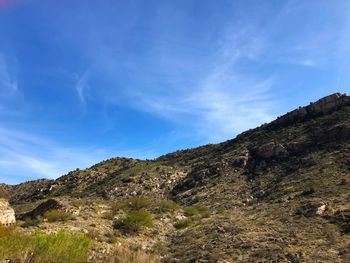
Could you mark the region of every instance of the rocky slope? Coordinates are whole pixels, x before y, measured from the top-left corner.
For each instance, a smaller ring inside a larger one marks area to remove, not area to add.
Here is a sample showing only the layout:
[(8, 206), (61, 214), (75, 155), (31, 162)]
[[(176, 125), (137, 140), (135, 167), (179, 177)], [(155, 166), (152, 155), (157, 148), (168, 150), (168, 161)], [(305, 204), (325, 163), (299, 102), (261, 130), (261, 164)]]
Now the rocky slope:
[[(234, 139), (218, 144), (180, 151), (162, 156), (154, 160), (139, 160), (116, 158), (104, 161), (86, 170), (75, 170), (56, 180), (40, 180), (13, 186), (3, 186), (10, 194), (10, 200), (19, 213), (26, 212), (48, 198), (62, 199), (71, 204), (80, 201), (78, 219), (70, 223), (69, 229), (88, 218), (86, 227), (94, 221), (104, 223), (97, 233), (100, 237), (100, 244), (108, 244), (104, 237), (112, 230), (113, 219), (102, 219), (103, 210), (109, 210), (123, 199), (140, 196), (151, 200), (172, 199), (181, 207), (176, 212), (165, 215), (155, 215), (155, 227), (137, 235), (120, 235), (119, 240), (137, 243), (161, 255), (164, 262), (350, 262), (350, 130), (350, 97), (337, 93), (286, 114), (271, 123), (243, 133)], [(194, 206), (207, 208), (206, 216), (191, 218), (185, 207)], [(189, 225), (179, 228), (175, 225), (185, 218)], [(90, 204), (100, 204), (101, 210), (92, 211)], [(154, 249), (157, 242), (162, 245), (162, 249)]]

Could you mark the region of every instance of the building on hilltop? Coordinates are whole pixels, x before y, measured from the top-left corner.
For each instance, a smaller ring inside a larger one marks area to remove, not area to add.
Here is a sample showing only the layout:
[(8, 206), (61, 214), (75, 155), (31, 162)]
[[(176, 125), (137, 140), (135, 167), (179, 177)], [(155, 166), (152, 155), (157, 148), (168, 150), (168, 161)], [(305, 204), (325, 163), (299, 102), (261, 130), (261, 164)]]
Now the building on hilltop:
[(15, 224), (16, 220), (15, 218), (15, 214), (14, 210), (10, 207), (9, 202), (5, 199), (0, 199), (0, 225), (5, 226), (10, 226), (14, 224)]

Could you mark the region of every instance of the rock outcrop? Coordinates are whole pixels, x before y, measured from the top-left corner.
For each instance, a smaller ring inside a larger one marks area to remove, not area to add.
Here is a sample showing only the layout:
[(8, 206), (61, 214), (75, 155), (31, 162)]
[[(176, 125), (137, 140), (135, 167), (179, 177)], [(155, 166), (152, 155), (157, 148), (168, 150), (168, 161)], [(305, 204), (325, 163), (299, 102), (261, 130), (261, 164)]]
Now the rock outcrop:
[(242, 168), (246, 168), (248, 164), (250, 156), (250, 153), (248, 149), (245, 149), (241, 154), (241, 155), (237, 157), (232, 161), (233, 165), (233, 166)]
[(314, 103), (310, 103), (310, 105), (296, 109), (278, 118), (272, 123), (281, 125), (285, 124), (289, 124), (297, 121), (301, 121), (305, 119), (319, 115), (327, 114), (333, 111), (338, 109), (343, 106), (350, 105), (350, 97), (345, 94), (337, 93), (330, 95), (323, 98)]
[(0, 225), (6, 226), (10, 226), (14, 224), (15, 224), (16, 220), (15, 217), (15, 213), (13, 209), (10, 206), (7, 200), (5, 199), (0, 199)]
[(29, 212), (19, 216), (19, 219), (25, 220), (23, 219), (31, 218), (33, 219), (39, 216), (43, 216), (45, 212), (55, 209), (60, 209), (62, 206), (62, 204), (56, 200), (54, 199), (50, 199), (42, 203), (34, 209), (33, 210)]
[(327, 204), (323, 202), (319, 202), (313, 201), (315, 202), (309, 201), (311, 202), (306, 202), (299, 207), (295, 212), (295, 215), (301, 215), (307, 217), (323, 216), (325, 212), (327, 209)]
[(258, 147), (252, 151), (253, 155), (263, 159), (268, 159), (278, 157), (283, 157), (289, 154), (285, 147), (281, 144), (273, 142), (271, 142)]

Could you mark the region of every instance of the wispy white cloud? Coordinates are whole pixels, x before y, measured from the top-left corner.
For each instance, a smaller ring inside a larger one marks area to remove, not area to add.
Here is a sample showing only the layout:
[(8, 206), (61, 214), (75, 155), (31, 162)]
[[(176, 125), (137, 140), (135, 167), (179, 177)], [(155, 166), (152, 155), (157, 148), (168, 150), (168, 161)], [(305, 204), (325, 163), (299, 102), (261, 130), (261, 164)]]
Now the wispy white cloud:
[[(148, 24), (151, 34), (143, 46), (145, 52), (139, 54), (138, 50), (126, 49), (124, 45), (131, 36), (138, 38), (134, 31), (139, 19), (138, 12), (122, 26), (113, 28), (106, 24), (105, 17), (100, 17), (98, 13), (92, 15), (88, 31), (95, 32), (91, 41), (85, 41), (85, 31), (79, 29), (79, 24), (75, 24), (73, 32), (67, 30), (65, 24), (59, 23), (58, 27), (63, 25), (66, 38), (81, 49), (85, 58), (90, 62), (89, 69), (78, 77), (75, 87), (82, 105), (88, 104), (90, 99), (100, 100), (102, 104), (117, 104), (153, 114), (176, 123), (193, 127), (194, 132), (202, 136), (203, 140), (218, 141), (229, 138), (242, 131), (273, 119), (280, 111), (278, 101), (283, 101), (283, 97), (277, 100), (274, 96), (278, 83), (273, 72), (263, 72), (262, 64), (266, 67), (279, 65), (324, 71), (333, 66), (335, 50), (339, 45), (339, 30), (330, 30), (338, 13), (343, 16), (340, 12), (335, 12), (321, 24), (313, 19), (323, 14), (329, 5), (325, 0), (316, 7), (314, 3), (290, 0), (275, 6), (263, 4), (248, 8), (251, 14), (236, 16), (228, 19), (214, 30), (208, 30), (206, 40), (209, 45), (202, 46), (193, 39), (185, 38), (188, 42), (183, 41), (183, 33), (186, 29), (178, 26), (174, 27), (169, 35), (169, 25), (164, 19), (169, 16), (176, 20), (178, 17), (190, 24), (191, 18), (186, 16), (186, 12), (171, 5), (159, 5), (155, 16), (149, 19)], [(339, 9), (343, 8), (345, 2), (341, 1)], [(296, 30), (297, 26), (304, 26), (303, 30)], [(77, 31), (84, 32), (84, 35), (76, 35)], [(115, 30), (116, 34), (109, 34)]]
[(27, 180), (35, 178), (56, 178), (76, 168), (86, 168), (102, 160), (117, 156), (122, 156), (138, 158), (154, 158), (156, 155), (152, 148), (131, 150), (106, 149), (92, 146), (88, 147), (70, 147), (65, 145), (61, 145), (48, 139), (32, 135), (27, 132), (22, 132), (12, 128), (0, 128), (0, 169), (2, 172), (2, 176), (7, 176), (7, 178), (0, 177), (0, 181), (17, 182), (16, 179)]
[(232, 69), (232, 63), (225, 66), (215, 67), (209, 72), (198, 78), (202, 80), (196, 83), (185, 92), (178, 92), (169, 96), (162, 96), (155, 94), (139, 93), (133, 100), (138, 102), (134, 106), (139, 109), (185, 125), (192, 126), (193, 132), (195, 136), (200, 136), (204, 141), (216, 142), (233, 137), (244, 130), (255, 127), (256, 125), (273, 120), (273, 110), (276, 105), (275, 99), (271, 93), (272, 79), (260, 80), (249, 79), (236, 73)]
[(0, 92), (1, 90), (0, 96), (2, 97), (7, 96), (11, 96), (15, 93), (18, 92), (18, 85), (17, 80), (14, 73), (14, 68), (10, 68), (8, 61), (2, 53), (0, 53)]
[(85, 166), (93, 161), (85, 154), (75, 151), (64, 152), (62, 148), (47, 140), (42, 139), (27, 133), (20, 132), (14, 129), (4, 128), (0, 128), (0, 154), (2, 162), (0, 164), (3, 174), (8, 174), (9, 176), (20, 175), (23, 177), (24, 172), (28, 175), (28, 179), (34, 177), (32, 176), (51, 178), (57, 177), (64, 172), (74, 168), (72, 165), (80, 165)]
[[(101, 50), (97, 53), (88, 73), (82, 75), (76, 86), (81, 102), (88, 103), (89, 92), (93, 92), (105, 103), (119, 104), (152, 114), (182, 125), (192, 127), (196, 136), (200, 136), (203, 141), (217, 142), (221, 140), (230, 138), (242, 131), (273, 119), (273, 107), (276, 103), (271, 95), (271, 87), (273, 83), (273, 76), (264, 77), (244, 74), (238, 70), (239, 64), (244, 60), (256, 60), (263, 54), (266, 47), (265, 39), (256, 35), (257, 29), (248, 27), (230, 28), (218, 39), (213, 38), (215, 50), (197, 50), (162, 36), (155, 42), (160, 43), (150, 49), (148, 55), (141, 58), (131, 56), (121, 59), (113, 52), (101, 55)], [(103, 85), (88, 82), (99, 78), (109, 80), (110, 85)], [(208, 56), (202, 56), (206, 52), (210, 52)], [(111, 52), (108, 48), (106, 52)], [(90, 51), (89, 56), (93, 56)]]
[(78, 95), (78, 97), (82, 105), (84, 106), (86, 105), (86, 101), (85, 94), (87, 88), (88, 90), (88, 84), (90, 72), (90, 69), (89, 69), (85, 71), (80, 75), (76, 75), (76, 83), (75, 88)]
[(268, 65), (268, 63), (275, 63), (286, 66), (291, 65), (315, 69), (322, 71), (330, 71), (339, 65), (339, 60), (336, 53), (345, 51), (345, 46), (341, 44), (344, 35), (348, 35), (347, 33), (343, 34), (342, 32), (348, 32), (345, 20), (348, 20), (349, 1), (343, 0), (338, 1), (336, 5), (328, 1), (317, 1), (319, 2), (309, 1), (289, 0), (284, 2), (278, 10), (272, 8), (275, 12), (270, 14), (269, 22), (264, 22), (255, 26), (258, 39), (262, 40), (265, 48), (262, 55), (257, 59)]
[(270, 94), (271, 81), (267, 80), (260, 83), (251, 83), (242, 90), (244, 83), (240, 82), (230, 83), (232, 85), (242, 85), (237, 87), (233, 86), (231, 92), (217, 90), (211, 87), (203, 91), (199, 99), (193, 98), (193, 102), (198, 104), (200, 113), (198, 125), (200, 134), (209, 138), (211, 142), (218, 142), (224, 139), (228, 139), (233, 137), (239, 133), (250, 128), (253, 128), (259, 124), (271, 121), (273, 118), (272, 112), (275, 105), (274, 99)]
[(13, 117), (19, 115), (18, 108), (14, 105), (16, 105), (16, 101), (22, 97), (21, 91), (20, 91), (17, 78), (17, 69), (15, 59), (11, 59), (0, 52), (0, 117), (9, 116)]
[[(99, 111), (135, 110), (148, 113), (170, 122), (175, 134), (158, 135), (166, 137), (164, 141), (172, 140), (176, 134), (181, 136), (185, 133), (204, 142), (216, 142), (233, 137), (240, 132), (271, 120), (286, 109), (281, 107), (289, 98), (284, 97), (284, 92), (306, 97), (306, 87), (298, 89), (292, 86), (305, 80), (318, 82), (312, 88), (319, 97), (319, 85), (330, 72), (338, 71), (339, 86), (350, 82), (347, 72), (349, 68), (349, 1), (341, 0), (335, 4), (328, 1), (309, 1), (291, 0), (278, 3), (264, 2), (254, 5), (247, 5), (245, 1), (236, 1), (234, 5), (223, 5), (215, 11), (212, 6), (203, 2), (194, 16), (192, 2), (189, 8), (172, 3), (159, 3), (144, 11), (136, 0), (126, 4), (122, 0), (112, 9), (108, 1), (96, 6), (88, 1), (79, 1), (73, 8), (58, 12), (54, 20), (45, 6), (36, 8), (47, 21), (50, 32), (55, 31), (60, 42), (59, 46), (64, 51), (72, 52), (78, 61), (64, 60), (60, 66), (67, 66), (67, 75), (74, 94), (85, 111), (91, 102), (93, 118), (102, 118), (97, 123), (102, 126), (106, 123), (106, 130), (115, 128), (114, 115)], [(54, 177), (76, 167), (85, 167), (108, 156), (130, 156), (148, 158), (156, 156), (156, 145), (141, 149), (124, 151), (76, 145), (72, 147), (23, 132), (2, 124), (0, 132), (0, 168), (10, 174), (30, 172), (39, 176)], [(17, 77), (16, 68), (9, 57), (0, 53), (0, 116), (8, 111), (8, 98), (20, 94), (22, 82)], [(320, 77), (308, 76), (316, 70), (327, 73)], [(74, 71), (79, 72), (72, 83), (71, 75)], [(84, 127), (92, 124), (85, 122)], [(120, 13), (116, 17), (115, 9)], [(56, 141), (62, 141), (63, 136)]]

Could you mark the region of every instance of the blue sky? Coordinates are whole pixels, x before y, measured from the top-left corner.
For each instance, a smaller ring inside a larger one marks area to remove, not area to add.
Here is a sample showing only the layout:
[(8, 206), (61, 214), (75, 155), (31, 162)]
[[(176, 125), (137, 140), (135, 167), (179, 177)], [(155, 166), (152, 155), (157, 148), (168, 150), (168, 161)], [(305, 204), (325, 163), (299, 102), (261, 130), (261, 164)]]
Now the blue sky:
[(84, 168), (107, 158), (121, 156), (150, 159), (171, 151), (230, 139), (245, 130), (270, 121), (289, 110), (334, 92), (350, 92), (350, 2), (346, 0), (289, 0), (230, 0), (103, 0), (0, 0), (0, 182), (15, 183), (44, 177), (55, 178), (77, 167)]

